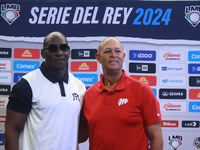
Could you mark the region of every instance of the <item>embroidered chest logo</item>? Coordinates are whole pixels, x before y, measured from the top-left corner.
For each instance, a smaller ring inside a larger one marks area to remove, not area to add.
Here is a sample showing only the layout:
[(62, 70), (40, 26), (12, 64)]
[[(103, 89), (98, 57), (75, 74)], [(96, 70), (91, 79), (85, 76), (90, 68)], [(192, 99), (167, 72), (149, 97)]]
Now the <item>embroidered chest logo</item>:
[(124, 104), (128, 103), (128, 99), (126, 98), (120, 98), (118, 101), (118, 106), (124, 105)]
[(73, 96), (73, 100), (76, 101), (78, 100), (80, 103), (80, 99), (78, 94), (77, 93), (73, 93), (72, 96)]

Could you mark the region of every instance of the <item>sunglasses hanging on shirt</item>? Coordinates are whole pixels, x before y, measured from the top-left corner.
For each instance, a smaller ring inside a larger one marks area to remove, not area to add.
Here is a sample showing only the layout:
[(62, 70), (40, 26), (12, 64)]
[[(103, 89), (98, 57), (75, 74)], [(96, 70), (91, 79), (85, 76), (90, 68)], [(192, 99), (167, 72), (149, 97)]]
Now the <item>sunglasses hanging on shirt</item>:
[(58, 46), (59, 47), (61, 51), (65, 52), (69, 51), (70, 48), (68, 44), (61, 44), (55, 45), (57, 44), (51, 44), (43, 48), (46, 49), (51, 53), (53, 53), (57, 51), (58, 50)]

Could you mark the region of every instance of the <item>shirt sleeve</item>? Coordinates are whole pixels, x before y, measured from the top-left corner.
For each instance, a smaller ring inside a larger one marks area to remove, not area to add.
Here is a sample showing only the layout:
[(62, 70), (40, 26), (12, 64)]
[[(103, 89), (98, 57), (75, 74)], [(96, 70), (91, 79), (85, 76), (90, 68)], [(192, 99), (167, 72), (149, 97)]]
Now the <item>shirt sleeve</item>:
[(9, 100), (7, 106), (8, 109), (21, 113), (28, 114), (30, 111), (32, 107), (32, 92), (31, 88), (29, 84), (25, 79), (21, 78), (21, 80), (16, 83), (13, 87), (9, 97)]
[(158, 101), (153, 92), (153, 91), (150, 86), (147, 85), (143, 87), (143, 89), (141, 97), (141, 108), (142, 116), (144, 120), (145, 127), (150, 126), (159, 122), (161, 122), (161, 118), (160, 105)]

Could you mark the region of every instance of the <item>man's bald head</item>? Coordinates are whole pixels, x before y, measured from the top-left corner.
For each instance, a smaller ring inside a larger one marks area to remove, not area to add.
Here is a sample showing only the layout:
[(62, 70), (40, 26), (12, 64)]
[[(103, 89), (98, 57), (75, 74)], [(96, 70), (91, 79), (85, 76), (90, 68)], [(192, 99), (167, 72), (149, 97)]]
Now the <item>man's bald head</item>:
[(98, 47), (98, 53), (100, 53), (100, 52), (105, 46), (107, 42), (114, 42), (114, 41), (118, 43), (122, 50), (123, 50), (123, 45), (122, 44), (117, 38), (113, 37), (108, 37), (101, 42), (100, 43)]
[(61, 33), (62, 32), (54, 31), (56, 32), (52, 32), (47, 35), (44, 39), (43, 43), (43, 47), (49, 46), (47, 45), (49, 44), (51, 39), (55, 37), (60, 37), (66, 39), (66, 43), (68, 43), (66, 36)]

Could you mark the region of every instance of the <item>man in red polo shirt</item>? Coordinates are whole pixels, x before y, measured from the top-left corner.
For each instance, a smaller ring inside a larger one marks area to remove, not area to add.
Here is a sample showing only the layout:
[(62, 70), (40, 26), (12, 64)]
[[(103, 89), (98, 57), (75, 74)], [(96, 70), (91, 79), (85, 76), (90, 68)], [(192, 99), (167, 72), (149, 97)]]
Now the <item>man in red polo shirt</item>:
[(163, 150), (163, 142), (161, 126), (161, 116), (159, 104), (150, 86), (126, 75), (126, 72), (122, 68), (125, 56), (122, 44), (119, 40), (113, 37), (108, 37), (101, 42), (98, 48), (98, 52), (95, 56), (99, 63), (101, 63), (103, 71), (103, 74), (100, 80), (87, 90), (84, 97), (84, 113), (89, 129), (89, 146), (90, 150), (148, 150), (148, 137), (150, 141), (151, 150)]

